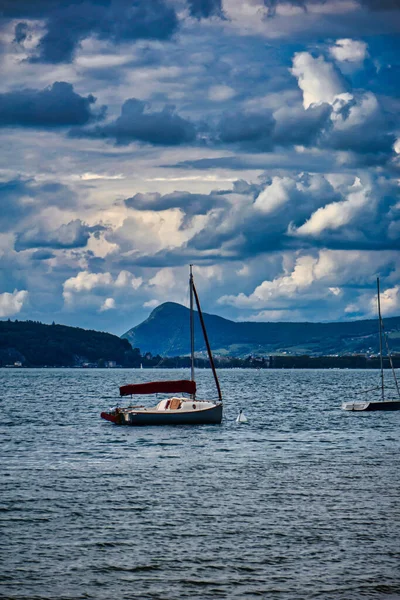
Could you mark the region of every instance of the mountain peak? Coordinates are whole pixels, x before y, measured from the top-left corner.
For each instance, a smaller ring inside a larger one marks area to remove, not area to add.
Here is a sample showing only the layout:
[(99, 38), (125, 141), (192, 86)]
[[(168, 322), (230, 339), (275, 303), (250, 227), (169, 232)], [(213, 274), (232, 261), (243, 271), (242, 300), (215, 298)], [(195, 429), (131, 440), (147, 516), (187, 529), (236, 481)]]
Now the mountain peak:
[[(363, 320), (348, 322), (317, 323), (293, 322), (282, 323), (276, 322), (235, 322), (216, 315), (203, 313), (207, 331), (212, 349), (216, 354), (233, 356), (266, 355), (283, 353), (319, 355), (361, 353), (378, 353), (377, 320)], [(155, 308), (145, 321), (126, 332), (122, 337), (128, 339), (133, 347), (140, 348), (142, 352), (150, 352), (154, 355), (171, 356), (186, 355), (190, 353), (190, 329), (189, 308), (174, 302), (165, 302)], [(392, 351), (400, 350), (400, 317), (385, 318), (385, 327), (387, 332), (397, 332), (391, 339)], [(195, 352), (205, 352), (206, 349), (197, 311), (194, 315), (195, 337)]]

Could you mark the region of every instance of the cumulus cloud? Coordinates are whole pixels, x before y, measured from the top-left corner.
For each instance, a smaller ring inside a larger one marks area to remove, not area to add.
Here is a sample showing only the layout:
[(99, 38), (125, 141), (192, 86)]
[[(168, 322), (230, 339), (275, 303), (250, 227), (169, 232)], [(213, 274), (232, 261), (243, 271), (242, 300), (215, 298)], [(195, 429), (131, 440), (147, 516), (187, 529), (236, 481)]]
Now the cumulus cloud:
[(106, 311), (109, 310), (114, 309), (116, 308), (116, 304), (114, 299), (112, 298), (106, 298), (100, 308), (100, 312)]
[(116, 144), (123, 145), (136, 141), (157, 145), (177, 145), (193, 142), (197, 134), (192, 123), (178, 115), (173, 106), (167, 105), (160, 111), (150, 112), (148, 103), (132, 98), (125, 101), (122, 107), (120, 116), (114, 121), (103, 126), (98, 126), (93, 129), (81, 129), (71, 133), (72, 135), (99, 138), (108, 138), (115, 139)]
[(140, 210), (162, 211), (177, 208), (184, 214), (184, 218), (182, 222), (182, 227), (186, 227), (191, 224), (192, 218), (197, 215), (205, 215), (212, 209), (219, 206), (227, 206), (227, 201), (221, 193), (213, 192), (209, 194), (195, 194), (183, 191), (175, 191), (169, 194), (162, 195), (158, 193), (138, 193), (134, 196), (125, 200), (125, 205), (129, 208)]
[[(380, 295), (381, 309), (383, 314), (388, 315), (398, 315), (400, 311), (400, 285), (396, 285), (383, 291)], [(376, 306), (376, 301), (372, 303)]]
[[(20, 222), (24, 223), (45, 207), (53, 206), (66, 209), (75, 207), (77, 202), (77, 195), (68, 187), (55, 181), (42, 182), (31, 179), (16, 178), (0, 182), (0, 232), (4, 232), (12, 230), (16, 227), (21, 227)], [(28, 227), (32, 227), (31, 220)]]
[(218, 126), (218, 134), (221, 141), (227, 143), (239, 143), (243, 145), (249, 144), (252, 147), (261, 145), (265, 149), (271, 149), (273, 145), (272, 138), (272, 133), (275, 123), (272, 115), (270, 111), (266, 111), (263, 113), (247, 112), (226, 113), (221, 119)]
[(371, 189), (368, 187), (363, 188), (360, 184), (357, 189), (348, 195), (347, 199), (341, 201), (328, 204), (318, 209), (310, 218), (306, 223), (293, 232), (297, 235), (319, 235), (326, 230), (337, 230), (357, 219), (361, 212), (366, 210), (371, 200), (370, 195)]
[(139, 288), (143, 284), (143, 279), (140, 277), (136, 277), (130, 272), (126, 270), (121, 270), (115, 280), (115, 286), (118, 288), (131, 288), (135, 290)]
[(163, 0), (132, 0), (112, 0), (105, 2), (94, 0), (79, 2), (68, 0), (64, 2), (40, 1), (36, 2), (7, 0), (2, 5), (2, 16), (9, 19), (41, 19), (45, 21), (46, 30), (33, 53), (32, 60), (47, 63), (60, 63), (72, 60), (76, 50), (83, 40), (93, 36), (114, 43), (144, 39), (151, 40), (168, 40), (178, 29), (178, 20), (173, 6)]
[(368, 56), (367, 47), (368, 47), (367, 43), (360, 40), (355, 40), (347, 38), (336, 40), (335, 44), (328, 49), (334, 59), (340, 62), (361, 62)]
[(81, 305), (92, 306), (96, 308), (101, 312), (116, 308), (115, 296), (124, 299), (127, 295), (134, 294), (141, 286), (143, 282), (142, 277), (137, 277), (129, 271), (120, 271), (118, 275), (114, 276), (109, 272), (97, 273), (86, 271), (81, 271), (76, 275), (64, 281), (63, 286), (63, 294), (65, 305), (69, 308), (73, 308)]
[(310, 255), (306, 255), (298, 258), (292, 272), (279, 277), (271, 281), (264, 281), (248, 296), (242, 293), (237, 296), (222, 296), (219, 301), (220, 304), (230, 304), (242, 308), (263, 308), (271, 302), (281, 298), (291, 297), (310, 287), (314, 279), (313, 271), (318, 262), (318, 258)]
[(181, 246), (190, 238), (193, 233), (190, 229), (182, 227), (183, 217), (182, 213), (177, 210), (171, 210), (169, 211), (131, 211), (130, 216), (123, 220), (123, 224), (112, 231), (106, 232), (105, 237), (107, 241), (118, 246), (120, 251), (124, 255), (120, 258), (121, 264), (124, 261), (133, 261), (140, 256), (146, 255), (148, 257), (163, 249), (176, 248)]
[(315, 58), (308, 52), (300, 52), (295, 54), (293, 61), (292, 73), (298, 80), (298, 84), (303, 93), (303, 104), (306, 109), (313, 104), (327, 103), (331, 104), (336, 96), (346, 91), (346, 85), (342, 77), (332, 63), (326, 62), (322, 56)]
[(104, 107), (95, 112), (92, 105), (97, 101), (92, 95), (84, 97), (76, 93), (70, 83), (62, 82), (56, 82), (51, 86), (42, 90), (30, 89), (23, 89), (0, 94), (0, 126), (14, 126), (44, 128), (52, 128), (83, 125), (103, 117), (105, 111)]
[[(337, 310), (338, 317), (342, 318), (344, 314), (343, 303), (350, 297), (354, 298), (353, 288), (360, 287), (358, 294), (358, 303), (362, 303), (367, 298), (371, 303), (371, 293), (365, 294), (365, 288), (375, 284), (376, 273), (388, 262), (388, 257), (376, 255), (372, 257), (366, 252), (352, 251), (348, 252), (327, 250), (323, 249), (316, 253), (300, 252), (296, 255), (286, 254), (282, 272), (274, 278), (262, 281), (251, 294), (223, 295), (218, 302), (222, 305), (230, 305), (242, 309), (267, 311), (263, 314), (264, 320), (271, 311), (297, 309), (300, 302), (309, 308), (319, 310), (322, 305), (329, 306), (331, 311)], [(391, 291), (388, 297), (393, 298), (397, 296), (397, 291)], [(376, 299), (373, 311), (376, 315)], [(397, 300), (392, 300), (394, 306)], [(370, 315), (369, 309), (365, 312)]]
[[(353, 316), (359, 316), (361, 315), (370, 318), (376, 318), (378, 313), (377, 296), (375, 289), (367, 291), (361, 290), (354, 299), (353, 297), (350, 302), (346, 305), (344, 310), (347, 315)], [(381, 310), (383, 317), (389, 316), (397, 316), (400, 311), (400, 286), (398, 285), (381, 290), (380, 294)]]
[(227, 85), (215, 85), (210, 87), (208, 94), (209, 100), (216, 102), (223, 102), (230, 99), (236, 95), (235, 90)]
[(0, 294), (0, 317), (9, 317), (19, 313), (27, 300), (29, 295), (27, 290), (22, 290), (19, 291), (15, 289), (14, 292), (10, 293), (7, 292)]
[(376, 96), (370, 92), (358, 92), (353, 94), (347, 93), (337, 95), (332, 103), (332, 111), (330, 116), (331, 124), (321, 135), (321, 144), (325, 144), (335, 149), (351, 151), (360, 154), (366, 154), (375, 155), (375, 159), (380, 162), (382, 155), (386, 161), (394, 152), (395, 135), (391, 130), (390, 123), (380, 105)]
[(323, 149), (330, 148), (336, 150), (350, 152), (357, 156), (352, 162), (363, 164), (383, 164), (389, 161), (394, 154), (395, 137), (392, 120), (386, 114), (374, 93), (367, 91), (346, 91), (347, 86), (341, 76), (335, 69), (332, 63), (326, 62), (323, 57), (315, 58), (307, 52), (295, 54), (291, 73), (297, 77), (299, 86), (303, 92), (303, 101), (304, 107), (324, 106), (324, 111), (320, 120), (316, 122), (317, 129), (311, 140), (317, 146)]
[(287, 248), (299, 249), (307, 245), (331, 248), (364, 249), (397, 249), (400, 229), (393, 227), (400, 217), (398, 207), (400, 192), (399, 186), (386, 177), (370, 177), (365, 175), (361, 178), (328, 176), (304, 173), (296, 176), (277, 176), (269, 177), (256, 196), (244, 194), (230, 196), (231, 204), (225, 208), (210, 211), (200, 231), (196, 232), (187, 243), (188, 248), (204, 253), (214, 251), (222, 258), (229, 256), (239, 260), (265, 252)]
[(16, 24), (15, 29), (15, 36), (14, 41), (18, 44), (23, 44), (27, 38), (28, 36), (28, 24), (25, 22), (20, 22)]
[(32, 227), (16, 234), (15, 249), (19, 251), (31, 248), (42, 248), (65, 249), (77, 248), (86, 246), (91, 235), (97, 235), (106, 228), (100, 225), (88, 226), (79, 219), (76, 219), (66, 224), (64, 224), (54, 230), (44, 229), (42, 226)]
[(207, 18), (213, 16), (223, 16), (222, 4), (222, 0), (187, 0), (188, 2), (190, 14), (194, 17), (199, 18)]

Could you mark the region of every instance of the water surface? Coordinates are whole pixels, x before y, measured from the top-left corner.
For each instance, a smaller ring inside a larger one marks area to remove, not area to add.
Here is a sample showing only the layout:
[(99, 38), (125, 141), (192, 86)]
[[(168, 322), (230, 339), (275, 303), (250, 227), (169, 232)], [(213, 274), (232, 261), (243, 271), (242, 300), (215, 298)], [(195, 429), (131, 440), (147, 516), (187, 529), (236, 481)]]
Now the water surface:
[[(2, 462), (1, 475), (1, 510), (0, 597), (11, 600), (146, 599), (173, 600), (184, 598), (208, 600), (221, 598), (298, 600), (320, 598), (324, 600), (400, 599), (399, 412), (357, 414), (340, 411), (341, 400), (361, 399), (354, 392), (378, 383), (376, 371), (223, 370), (219, 373), (227, 407), (222, 426), (118, 427), (99, 419), (99, 412), (115, 404), (119, 385), (153, 379), (188, 378), (188, 371), (144, 370), (0, 369)], [(200, 370), (197, 377), (200, 396), (215, 395), (211, 371)], [(239, 408), (243, 408), (250, 423), (238, 426), (235, 421)]]

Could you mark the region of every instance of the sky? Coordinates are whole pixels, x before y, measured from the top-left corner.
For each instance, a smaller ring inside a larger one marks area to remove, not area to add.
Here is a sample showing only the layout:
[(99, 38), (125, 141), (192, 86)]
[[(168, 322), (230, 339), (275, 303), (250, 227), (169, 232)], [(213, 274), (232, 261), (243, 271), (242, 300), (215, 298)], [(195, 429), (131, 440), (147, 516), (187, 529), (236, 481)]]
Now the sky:
[(120, 334), (145, 319), (156, 306), (168, 300), (188, 305), (188, 264), (195, 264), (195, 278), (204, 311), (236, 320), (267, 321), (340, 321), (376, 317), (376, 276), (381, 278), (383, 316), (400, 316), (400, 0), (35, 0), (2, 0), (0, 7), (0, 318), (61, 323)]

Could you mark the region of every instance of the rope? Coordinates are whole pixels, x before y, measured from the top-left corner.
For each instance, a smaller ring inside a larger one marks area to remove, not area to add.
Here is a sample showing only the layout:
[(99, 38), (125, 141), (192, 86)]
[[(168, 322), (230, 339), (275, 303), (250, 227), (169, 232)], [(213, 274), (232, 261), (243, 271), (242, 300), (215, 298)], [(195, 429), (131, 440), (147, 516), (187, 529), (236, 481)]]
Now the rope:
[(368, 393), (372, 391), (380, 390), (381, 389), (380, 386), (377, 386), (366, 390), (362, 390), (357, 392), (354, 392), (355, 395), (366, 393)]
[(400, 393), (399, 386), (395, 371), (389, 346), (388, 341), (388, 337), (386, 333), (386, 331), (384, 331), (384, 337), (386, 345), (387, 352), (389, 359), (393, 376), (394, 378), (396, 389), (399, 397), (400, 397)]

